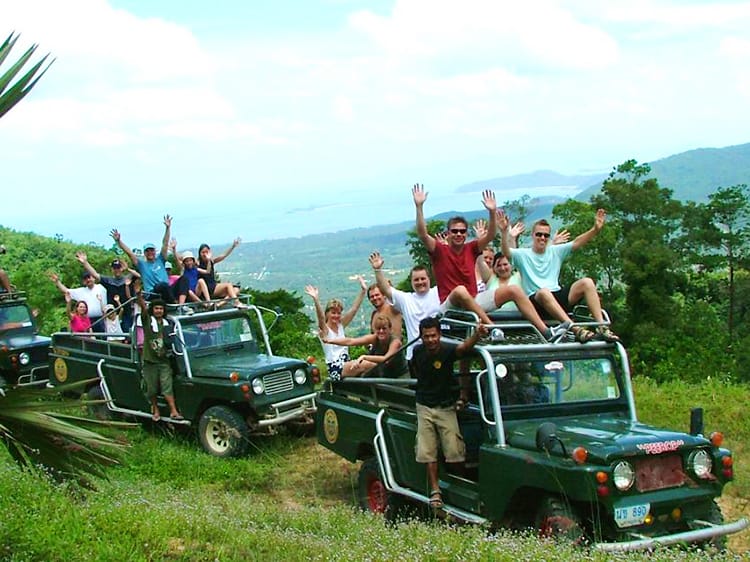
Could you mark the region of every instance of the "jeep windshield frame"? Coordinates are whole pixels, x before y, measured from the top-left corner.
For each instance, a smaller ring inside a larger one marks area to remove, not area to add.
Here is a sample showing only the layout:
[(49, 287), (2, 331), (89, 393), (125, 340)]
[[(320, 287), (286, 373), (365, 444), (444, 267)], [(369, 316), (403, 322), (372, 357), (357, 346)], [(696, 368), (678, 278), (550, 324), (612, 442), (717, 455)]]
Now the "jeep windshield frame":
[(33, 317), (27, 305), (23, 302), (19, 303), (14, 303), (0, 306), (0, 333), (5, 333), (14, 330), (35, 332), (35, 325)]
[(215, 355), (227, 355), (265, 354), (272, 356), (268, 335), (260, 310), (252, 305), (248, 309), (231, 309), (190, 316), (182, 316), (175, 319), (175, 340), (173, 344), (173, 352), (179, 357), (178, 361), (184, 362), (186, 377), (193, 378), (190, 357), (199, 358)]
[[(506, 446), (504, 426), (504, 420), (557, 417), (594, 413), (609, 412), (624, 415), (632, 422), (637, 422), (637, 418), (627, 356), (621, 344), (597, 343), (589, 344), (585, 351), (578, 344), (554, 344), (534, 346), (533, 352), (528, 345), (522, 347), (510, 346), (476, 346), (475, 353), (484, 364), (475, 379), (480, 415), (489, 428), (493, 429), (496, 443), (501, 446)], [(531, 384), (540, 394), (523, 403), (508, 403), (509, 391), (502, 392), (502, 381), (508, 377), (517, 377), (522, 368), (532, 372)], [(578, 371), (586, 372), (586, 378), (593, 379), (596, 391), (577, 399), (565, 400), (565, 393), (575, 388)], [(602, 373), (596, 375), (596, 365)], [(487, 384), (491, 379), (497, 384)], [(542, 399), (545, 395), (551, 400)]]

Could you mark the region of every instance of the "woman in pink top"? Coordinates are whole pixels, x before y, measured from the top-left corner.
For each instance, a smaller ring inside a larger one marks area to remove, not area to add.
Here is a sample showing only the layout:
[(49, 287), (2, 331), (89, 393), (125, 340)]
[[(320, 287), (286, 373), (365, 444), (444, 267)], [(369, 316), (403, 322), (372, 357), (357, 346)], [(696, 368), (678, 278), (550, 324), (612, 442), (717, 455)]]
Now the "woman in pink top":
[(84, 332), (92, 332), (91, 322), (88, 316), (88, 307), (85, 301), (78, 301), (76, 304), (74, 310), (72, 305), (73, 301), (68, 291), (65, 296), (67, 312), (70, 320), (70, 331), (75, 333)]

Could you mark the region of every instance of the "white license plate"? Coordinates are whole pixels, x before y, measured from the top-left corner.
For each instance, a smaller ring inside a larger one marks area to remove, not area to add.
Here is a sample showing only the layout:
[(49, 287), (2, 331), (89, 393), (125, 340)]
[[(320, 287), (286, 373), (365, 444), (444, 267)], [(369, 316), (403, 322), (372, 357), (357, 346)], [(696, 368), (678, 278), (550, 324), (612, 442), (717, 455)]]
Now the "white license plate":
[(616, 507), (614, 511), (614, 516), (616, 524), (621, 528), (633, 526), (642, 524), (649, 512), (650, 504), (646, 503), (624, 507)]

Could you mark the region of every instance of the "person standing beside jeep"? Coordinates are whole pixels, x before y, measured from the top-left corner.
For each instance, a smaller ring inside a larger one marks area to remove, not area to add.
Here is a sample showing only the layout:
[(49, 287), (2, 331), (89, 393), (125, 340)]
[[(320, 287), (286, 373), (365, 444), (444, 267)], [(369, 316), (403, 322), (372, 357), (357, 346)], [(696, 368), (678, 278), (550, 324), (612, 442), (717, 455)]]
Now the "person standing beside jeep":
[(436, 318), (425, 318), (420, 322), (419, 327), (422, 342), (415, 347), (411, 361), (411, 369), (417, 381), (415, 396), (416, 400), (417, 427), (416, 442), (416, 462), (426, 465), (430, 491), (429, 502), (431, 507), (438, 509), (444, 507), (438, 477), (438, 448), (442, 449), (446, 463), (459, 464), (465, 462), (465, 444), (459, 428), (456, 411), (465, 405), (468, 400), (466, 381), (462, 381), (460, 398), (457, 402), (454, 390), (454, 363), (473, 349), (480, 337), (487, 335), (487, 328), (480, 323), (470, 336), (457, 345), (446, 344), (441, 341), (440, 321)]
[(156, 252), (156, 245), (152, 243), (146, 243), (143, 247), (143, 256), (139, 257), (122, 241), (121, 235), (117, 229), (113, 229), (110, 234), (120, 248), (124, 251), (136, 268), (141, 277), (143, 290), (152, 298), (157, 296), (167, 303), (173, 303), (175, 299), (169, 285), (169, 277), (165, 266), (167, 258), (172, 218), (170, 215), (164, 215), (165, 232), (159, 253)]
[(173, 390), (170, 335), (171, 326), (165, 317), (166, 309), (166, 303), (159, 299), (152, 299), (147, 305), (144, 299), (140, 280), (136, 280), (134, 284), (138, 304), (141, 310), (141, 322), (143, 330), (142, 367), (142, 374), (146, 387), (146, 397), (151, 402), (152, 421), (159, 421), (161, 417), (158, 405), (157, 396), (160, 389), (170, 409), (170, 418), (175, 421), (184, 419), (177, 409)]

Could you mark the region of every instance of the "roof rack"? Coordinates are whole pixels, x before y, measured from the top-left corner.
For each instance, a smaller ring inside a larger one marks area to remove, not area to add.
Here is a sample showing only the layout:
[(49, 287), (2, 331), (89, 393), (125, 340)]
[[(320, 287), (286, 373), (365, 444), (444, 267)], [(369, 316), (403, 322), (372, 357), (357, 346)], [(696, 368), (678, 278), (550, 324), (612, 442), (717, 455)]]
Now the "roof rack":
[[(494, 323), (487, 327), (491, 330), (497, 328), (503, 331), (504, 337), (501, 341), (493, 341), (492, 345), (549, 344), (544, 335), (528, 320), (518, 311), (495, 310), (487, 314)], [(480, 321), (478, 316), (472, 311), (451, 309), (447, 311), (440, 319), (442, 333), (447, 337), (462, 340), (471, 335)], [(596, 327), (603, 324), (594, 319), (586, 305), (576, 305), (569, 314), (575, 326)], [(573, 332), (569, 331), (559, 342), (574, 342), (575, 338)], [(557, 320), (544, 318), (545, 323), (552, 327), (560, 324)], [(604, 325), (610, 325), (609, 315), (603, 309)]]
[(4, 291), (0, 291), (0, 301), (5, 300), (19, 300), (26, 299), (26, 291), (14, 291), (10, 292)]
[[(181, 315), (192, 315), (192, 314), (239, 307), (244, 308), (248, 307), (252, 301), (252, 295), (239, 295), (236, 299), (232, 298), (227, 298), (215, 299), (207, 301), (202, 301), (186, 302), (182, 304), (167, 304), (167, 310), (170, 314)], [(235, 301), (239, 301), (240, 305), (238, 306)]]

